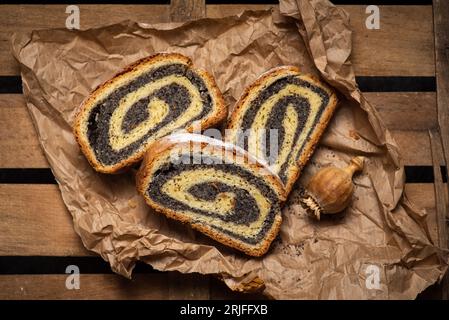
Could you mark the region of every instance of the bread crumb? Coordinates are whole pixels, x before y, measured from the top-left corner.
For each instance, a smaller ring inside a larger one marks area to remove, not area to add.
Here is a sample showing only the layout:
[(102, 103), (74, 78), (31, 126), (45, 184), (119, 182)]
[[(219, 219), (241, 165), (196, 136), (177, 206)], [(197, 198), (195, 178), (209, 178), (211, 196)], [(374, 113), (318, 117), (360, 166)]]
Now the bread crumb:
[(128, 199), (128, 203), (129, 207), (133, 208), (133, 209), (137, 207), (137, 203), (134, 199), (130, 199), (129, 201)]

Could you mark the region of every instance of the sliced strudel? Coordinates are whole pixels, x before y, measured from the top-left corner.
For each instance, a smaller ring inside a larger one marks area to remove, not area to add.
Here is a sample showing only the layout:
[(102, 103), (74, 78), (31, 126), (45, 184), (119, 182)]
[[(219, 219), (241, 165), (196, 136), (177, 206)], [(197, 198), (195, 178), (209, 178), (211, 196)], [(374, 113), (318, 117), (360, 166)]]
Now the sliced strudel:
[(288, 194), (299, 175), (302, 168), (310, 157), (321, 135), (325, 129), (337, 104), (336, 94), (327, 86), (316, 79), (308, 75), (301, 74), (296, 67), (287, 66), (273, 69), (264, 74), (246, 89), (233, 110), (228, 123), (226, 133), (226, 141), (234, 143), (242, 147), (258, 158), (269, 164), (271, 169), (280, 177)]
[(191, 225), (195, 229), (224, 244), (242, 251), (251, 256), (260, 256), (264, 254), (277, 234), (281, 223), (281, 205), (285, 200), (285, 192), (279, 178), (263, 165), (259, 163), (244, 150), (233, 145), (201, 135), (191, 134), (177, 134), (164, 137), (152, 145), (146, 155), (137, 175), (137, 188), (144, 197), (149, 206), (169, 217)]
[(221, 121), (226, 115), (226, 110), (221, 93), (215, 83), (214, 79), (205, 71), (193, 68), (191, 60), (183, 55), (174, 54), (159, 54), (140, 60), (94, 90), (81, 106), (74, 124), (74, 132), (81, 149), (93, 167), (98, 171), (106, 173), (113, 173), (141, 160), (149, 145), (156, 140), (179, 129), (190, 131), (195, 128), (205, 129)]

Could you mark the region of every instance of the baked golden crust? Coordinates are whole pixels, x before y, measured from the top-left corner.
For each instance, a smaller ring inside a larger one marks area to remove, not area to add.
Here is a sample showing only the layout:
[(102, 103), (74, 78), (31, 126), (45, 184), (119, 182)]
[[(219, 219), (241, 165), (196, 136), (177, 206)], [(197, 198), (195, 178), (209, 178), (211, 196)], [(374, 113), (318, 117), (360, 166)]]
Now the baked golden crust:
[(98, 97), (106, 91), (132, 78), (146, 67), (161, 62), (171, 61), (184, 63), (192, 70), (200, 76), (209, 90), (213, 101), (213, 108), (211, 114), (201, 119), (184, 128), (186, 131), (191, 132), (199, 128), (203, 130), (213, 126), (224, 120), (227, 114), (227, 111), (222, 94), (217, 85), (213, 77), (206, 70), (197, 69), (192, 66), (192, 62), (189, 58), (178, 53), (159, 53), (139, 60), (128, 66), (113, 77), (97, 87), (83, 102), (79, 107), (76, 114), (73, 126), (74, 135), (79, 145), (81, 150), (91, 165), (96, 171), (104, 173), (118, 173), (138, 162), (142, 159), (149, 145), (139, 150), (129, 157), (113, 165), (104, 165), (98, 161), (83, 132), (82, 125), (86, 118), (89, 112), (93, 107)]
[[(193, 228), (207, 235), (211, 238), (230, 247), (240, 250), (248, 255), (258, 257), (266, 253), (275, 237), (278, 233), (282, 222), (281, 214), (276, 215), (273, 223), (265, 238), (258, 244), (257, 248), (247, 245), (240, 241), (236, 240), (221, 233), (212, 231), (201, 224), (192, 222), (192, 219), (174, 210), (162, 206), (152, 200), (146, 193), (147, 187), (151, 178), (150, 174), (156, 161), (160, 159), (162, 154), (165, 154), (170, 151), (175, 147), (180, 147), (182, 144), (188, 146), (192, 140), (188, 141), (178, 141), (171, 136), (167, 136), (152, 144), (143, 160), (140, 168), (136, 175), (136, 183), (137, 189), (143, 196), (147, 204), (154, 209), (168, 217), (190, 225)], [(232, 152), (232, 156), (239, 155), (243, 156), (252, 170), (259, 170), (263, 171), (263, 175), (266, 180), (278, 195), (281, 207), (286, 198), (285, 190), (282, 183), (276, 175), (272, 174), (266, 166), (261, 163), (248, 161), (249, 155), (243, 150), (228, 150), (224, 152)], [(206, 147), (211, 148), (210, 144), (204, 141), (201, 145), (201, 149)], [(223, 149), (217, 145), (212, 147), (223, 151)], [(194, 137), (199, 135), (190, 135)]]
[[(307, 74), (308, 81), (325, 91), (329, 96), (329, 102), (322, 114), (320, 120), (311, 134), (297, 163), (296, 167), (292, 170), (288, 176), (287, 182), (283, 184), (288, 195), (291, 191), (303, 168), (313, 153), (337, 106), (338, 102), (338, 98), (333, 90), (319, 80), (316, 76)], [(262, 90), (267, 80), (278, 76), (287, 75), (296, 75), (300, 73), (300, 69), (294, 66), (282, 66), (271, 69), (264, 73), (251, 84), (250, 86), (246, 87), (231, 113), (226, 126), (227, 129), (231, 129), (235, 128), (240, 114), (251, 93)], [(233, 141), (226, 135), (225, 140), (229, 142)]]

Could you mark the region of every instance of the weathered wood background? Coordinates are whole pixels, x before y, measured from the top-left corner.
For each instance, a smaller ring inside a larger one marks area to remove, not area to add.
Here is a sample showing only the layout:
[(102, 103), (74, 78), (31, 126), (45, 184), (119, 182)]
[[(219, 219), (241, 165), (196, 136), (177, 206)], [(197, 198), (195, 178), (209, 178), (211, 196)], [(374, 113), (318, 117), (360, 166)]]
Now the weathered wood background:
[[(64, 205), (57, 187), (53, 182), (47, 162), (40, 147), (22, 96), (17, 88), (19, 69), (10, 52), (9, 39), (11, 32), (64, 26), (67, 15), (65, 11), (66, 5), (28, 5), (0, 5), (0, 151), (0, 299), (94, 298), (103, 299), (258, 298), (262, 296), (232, 293), (219, 281), (211, 277), (156, 272), (142, 266), (132, 282), (111, 273), (106, 263), (86, 250), (73, 230), (70, 215)], [(353, 63), (357, 76), (366, 83), (362, 86), (373, 105), (377, 107), (400, 147), (405, 161), (407, 177), (406, 194), (414, 202), (428, 210), (428, 220), (434, 241), (447, 246), (447, 213), (448, 195), (445, 171), (440, 170), (449, 159), (449, 4), (443, 0), (435, 0), (416, 5), (392, 5), (380, 6), (381, 18), (381, 30), (366, 30), (366, 5), (340, 5), (350, 14), (354, 37)], [(244, 9), (266, 9), (276, 4), (247, 5), (229, 4), (212, 5), (203, 0), (172, 0), (170, 4), (144, 5), (80, 5), (82, 29), (129, 19), (148, 23), (185, 20), (203, 17), (220, 17), (239, 13)], [(90, 272), (81, 274), (82, 290), (65, 290), (65, 266), (72, 263), (82, 265)], [(424, 292), (420, 297), (447, 298), (447, 286), (443, 283)], [(373, 85), (382, 81), (392, 82), (392, 87), (383, 92), (373, 92)], [(413, 83), (410, 88), (394, 87), (402, 80)]]

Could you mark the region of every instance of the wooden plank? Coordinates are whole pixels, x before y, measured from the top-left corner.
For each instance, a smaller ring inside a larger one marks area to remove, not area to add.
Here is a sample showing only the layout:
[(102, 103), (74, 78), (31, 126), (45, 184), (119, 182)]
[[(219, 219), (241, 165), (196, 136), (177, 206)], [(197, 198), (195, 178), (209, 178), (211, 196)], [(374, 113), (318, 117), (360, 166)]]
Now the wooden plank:
[(54, 185), (10, 185), (0, 184), (0, 244), (0, 255), (20, 255), (69, 256), (81, 256), (92, 255), (84, 247), (79, 237), (73, 230), (72, 218), (62, 200), (58, 187)]
[(404, 165), (414, 165), (418, 166), (423, 165), (431, 165), (430, 146), (427, 133), (426, 131), (403, 131), (399, 130), (397, 131), (390, 131), (397, 144), (399, 148), (403, 161)]
[[(0, 275), (0, 300), (18, 300), (29, 299), (33, 300), (52, 299), (74, 299), (129, 300), (148, 300), (152, 299), (167, 300), (185, 299), (192, 300), (204, 300), (209, 299), (209, 280), (210, 276), (194, 274), (182, 274), (174, 272), (165, 272), (150, 274), (135, 274), (131, 280), (115, 274), (83, 274), (81, 269), (79, 290), (68, 290), (65, 284), (68, 275)], [(221, 295), (228, 298), (232, 298), (233, 294), (224, 284)], [(173, 283), (184, 285), (176, 288), (172, 286)]]
[(446, 165), (449, 165), (449, 31), (449, 4), (447, 1), (437, 0), (433, 0), (434, 10), (435, 45), (436, 64), (437, 96), (437, 105), (438, 121), (440, 130), (444, 156)]
[[(436, 126), (436, 118), (435, 93), (366, 93), (367, 97), (378, 110), (388, 128), (394, 130), (393, 135), (401, 148), (406, 164), (411, 165), (431, 165), (429, 142), (426, 130)], [(25, 102), (22, 95), (10, 94), (2, 94), (0, 98), (0, 136), (5, 138), (0, 139), (0, 150), (5, 151), (0, 154), (0, 168), (43, 168), (48, 167), (48, 163), (39, 145), (31, 119), (26, 109)]]
[(426, 130), (435, 127), (437, 122), (436, 105), (436, 94), (433, 92), (370, 92), (364, 94), (369, 102), (379, 111), (381, 117), (388, 129), (393, 130)]
[[(221, 281), (211, 276), (201, 275), (179, 274), (171, 271), (170, 273), (142, 274), (135, 274), (132, 280), (113, 274), (80, 274), (80, 290), (69, 290), (64, 286), (68, 275), (0, 275), (0, 300), (18, 300), (69, 299), (134, 300), (164, 299), (173, 300), (181, 299), (196, 300), (200, 299), (229, 300), (262, 300), (267, 298), (261, 294), (255, 293), (249, 294), (233, 292)], [(168, 282), (168, 278), (174, 279), (176, 283), (184, 283), (186, 284), (175, 293)], [(198, 288), (208, 295), (197, 295)], [(195, 280), (195, 286), (191, 286), (189, 282)], [(209, 280), (211, 285), (209, 290)]]
[[(9, 40), (12, 32), (22, 32), (40, 29), (57, 28), (64, 28), (68, 14), (65, 12), (67, 5), (0, 5), (0, 15), (2, 18), (0, 33), (0, 71), (1, 75), (15, 75), (19, 74), (19, 69), (18, 65), (10, 53), (10, 47)], [(146, 23), (169, 22), (169, 5), (149, 5), (145, 6), (137, 5), (78, 5), (80, 9), (80, 25), (81, 29), (87, 29), (120, 22), (126, 20), (131, 20)]]
[(206, 9), (205, 0), (171, 0), (170, 7), (170, 15), (171, 21), (176, 22), (181, 22), (189, 20), (193, 20), (206, 17)]
[[(449, 2), (441, 0), (433, 0), (433, 12), (435, 36), (436, 75), (437, 85), (437, 100), (438, 120), (442, 141), (444, 158), (445, 158), (446, 167), (449, 168), (449, 32)], [(446, 273), (441, 285), (442, 293), (442, 299), (449, 300), (449, 273)], [(443, 238), (446, 242), (445, 247), (449, 247), (448, 238), (449, 240), (449, 232), (447, 222), (441, 232), (445, 233)], [(447, 207), (449, 200), (446, 204), (446, 218), (449, 219), (448, 215), (449, 210)], [(449, 187), (446, 193), (449, 199)]]
[(184, 299), (193, 300), (197, 299), (206, 300), (210, 298), (209, 282), (210, 278), (209, 276), (198, 274), (183, 274), (176, 272), (168, 272), (169, 287), (168, 294), (170, 300), (177, 300)]
[(435, 201), (435, 205), (437, 221), (438, 231), (439, 246), (442, 248), (448, 248), (447, 238), (446, 221), (448, 212), (447, 201), (446, 197), (447, 191), (443, 182), (442, 176), (440, 168), (440, 164), (443, 160), (443, 153), (441, 148), (439, 148), (440, 144), (436, 142), (440, 139), (438, 132), (430, 130), (429, 135), (431, 147), (431, 153), (433, 164), (434, 183)]
[[(30, 136), (29, 140), (19, 140), (13, 139), (9, 141), (4, 140), (0, 141), (0, 150), (6, 150), (0, 157), (0, 168), (47, 168), (48, 164), (36, 140), (38, 138)], [(401, 151), (405, 164), (410, 165), (431, 165), (430, 147), (427, 136), (425, 131), (392, 131), (392, 134), (396, 141)], [(0, 132), (3, 131), (0, 127)], [(15, 145), (13, 142), (17, 142)]]
[(45, 168), (49, 166), (38, 140), (36, 132), (31, 121), (31, 118), (26, 108), (25, 101), (23, 95), (15, 94), (0, 94), (0, 138), (0, 167), (9, 168)]
[(211, 276), (210, 281), (210, 299), (213, 300), (264, 300), (269, 299), (261, 293), (248, 293), (236, 292), (232, 291), (220, 280)]
[(0, 299), (4, 300), (41, 299), (103, 299), (107, 300), (111, 299), (167, 299), (169, 298), (167, 281), (168, 277), (167, 273), (143, 274), (135, 275), (132, 281), (121, 276), (113, 274), (84, 274), (80, 273), (80, 290), (68, 290), (65, 284), (68, 275), (0, 275)]
[(404, 193), (411, 202), (419, 208), (425, 209), (427, 213), (427, 222), (431, 238), (434, 244), (438, 244), (439, 239), (438, 236), (438, 225), (437, 216), (435, 208), (435, 195), (434, 188), (433, 184), (423, 183), (417, 183), (415, 184), (406, 184), (404, 189)]
[[(73, 229), (70, 215), (64, 205), (58, 188), (54, 185), (0, 185), (0, 199), (6, 199), (0, 202), (0, 255), (59, 256), (81, 256), (92, 255), (83, 246)], [(434, 193), (433, 184), (406, 184), (406, 193), (410, 199), (421, 207), (432, 209), (429, 214), (434, 212)]]
[[(408, 76), (431, 76), (435, 74), (434, 47), (432, 36), (433, 32), (432, 25), (432, 6), (380, 6), (380, 30), (368, 30), (365, 26), (365, 19), (369, 16), (365, 13), (366, 5), (345, 5), (341, 7), (350, 14), (350, 22), (353, 33), (353, 42), (352, 61), (357, 75), (382, 76), (391, 76), (395, 75)], [(207, 16), (214, 18), (240, 13), (244, 7), (253, 10), (269, 8), (273, 5), (207, 5)]]
[[(366, 15), (365, 10), (366, 6), (351, 5), (353, 6), (342, 6), (351, 16), (351, 26), (354, 31), (353, 48), (353, 64), (357, 75), (370, 76), (378, 75), (391, 76), (401, 75), (426, 76), (431, 76), (435, 75), (434, 44), (431, 36), (432, 32), (432, 6), (381, 6), (381, 30), (367, 30), (365, 26)], [(10, 34), (15, 31), (19, 32), (47, 28), (64, 27), (67, 16), (64, 5), (1, 5), (0, 12), (2, 19), (2, 28), (0, 32), (0, 75), (17, 75), (20, 71), (9, 50), (9, 42)], [(110, 24), (126, 19), (130, 19), (147, 23), (168, 21), (170, 14), (170, 6), (162, 5), (80, 5), (81, 19), (81, 28), (86, 29), (91, 27)], [(254, 9), (265, 9), (273, 6), (261, 5), (206, 5), (206, 17), (216, 18), (239, 13), (243, 8)], [(203, 14), (202, 9), (194, 12), (200, 12), (199, 17)]]
[(365, 12), (366, 5), (359, 6), (341, 6), (350, 14), (353, 33), (353, 49), (352, 61), (357, 75), (388, 76), (392, 75), (409, 76), (431, 76), (435, 74), (434, 68), (435, 64), (434, 51), (432, 19), (432, 6), (380, 6), (380, 30), (368, 30), (365, 26), (365, 21), (368, 16)]
[(434, 213), (435, 207), (435, 197), (434, 188), (433, 184), (429, 183), (406, 183), (405, 186), (404, 191), (407, 196), (413, 203), (418, 205), (420, 208), (424, 208), (427, 210), (431, 209), (430, 213)]

